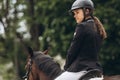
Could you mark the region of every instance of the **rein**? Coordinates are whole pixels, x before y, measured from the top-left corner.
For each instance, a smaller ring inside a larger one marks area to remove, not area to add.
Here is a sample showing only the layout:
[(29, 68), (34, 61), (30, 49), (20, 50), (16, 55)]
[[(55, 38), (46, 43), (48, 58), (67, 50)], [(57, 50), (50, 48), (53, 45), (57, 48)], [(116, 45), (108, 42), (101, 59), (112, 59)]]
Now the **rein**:
[(33, 64), (32, 59), (30, 59), (30, 63), (28, 65), (28, 69), (26, 71), (25, 76), (21, 77), (25, 80), (29, 80), (29, 75), (32, 69), (32, 62)]
[[(17, 39), (18, 37), (20, 41), (21, 42), (24, 48), (24, 49), (28, 54), (32, 52), (32, 51), (31, 47), (30, 47), (24, 43), (23, 39), (22, 41), (22, 36), (20, 35), (21, 34), (16, 32)], [(31, 56), (30, 59), (28, 66), (28, 69), (26, 71), (25, 76), (22, 77), (22, 79), (29, 80), (29, 76), (30, 72), (33, 72), (31, 71), (32, 69), (32, 63), (33, 63), (31, 58), (33, 55), (34, 54), (29, 55)], [(32, 75), (33, 75), (34, 74), (32, 74)]]

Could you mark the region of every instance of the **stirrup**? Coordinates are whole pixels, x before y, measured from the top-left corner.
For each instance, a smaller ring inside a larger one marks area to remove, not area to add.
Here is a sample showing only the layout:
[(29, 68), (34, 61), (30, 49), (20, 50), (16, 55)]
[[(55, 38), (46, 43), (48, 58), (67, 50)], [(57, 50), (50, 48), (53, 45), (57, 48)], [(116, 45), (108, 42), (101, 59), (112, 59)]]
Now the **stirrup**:
[(98, 69), (93, 69), (88, 71), (78, 80), (88, 80), (92, 78), (98, 77), (102, 77), (102, 72)]

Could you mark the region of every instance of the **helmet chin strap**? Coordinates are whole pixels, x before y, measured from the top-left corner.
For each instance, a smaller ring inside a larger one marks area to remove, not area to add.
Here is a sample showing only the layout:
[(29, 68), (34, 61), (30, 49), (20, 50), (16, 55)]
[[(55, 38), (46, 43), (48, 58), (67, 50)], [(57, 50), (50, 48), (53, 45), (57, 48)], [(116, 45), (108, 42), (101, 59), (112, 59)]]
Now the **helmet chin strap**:
[(89, 15), (92, 19), (93, 17), (93, 16), (92, 12), (87, 13), (89, 14), (86, 13), (87, 9), (85, 8), (81, 9), (83, 10), (83, 14), (84, 18), (83, 18), (82, 22), (86, 20), (88, 16), (89, 18)]
[(86, 12), (85, 14), (86, 9), (85, 8), (81, 9), (83, 10), (83, 14), (84, 18), (83, 18), (82, 22), (85, 21), (86, 17)]

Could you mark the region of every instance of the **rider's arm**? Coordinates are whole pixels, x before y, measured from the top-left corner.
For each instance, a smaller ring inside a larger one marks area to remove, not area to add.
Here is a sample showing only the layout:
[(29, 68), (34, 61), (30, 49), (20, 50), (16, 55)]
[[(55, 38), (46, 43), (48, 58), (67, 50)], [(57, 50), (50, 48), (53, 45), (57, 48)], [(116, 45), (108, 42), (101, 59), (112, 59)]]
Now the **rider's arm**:
[(66, 61), (64, 68), (65, 70), (70, 67), (70, 66), (77, 57), (80, 51), (82, 42), (84, 35), (84, 29), (82, 28), (84, 28), (82, 24), (81, 25), (79, 24), (76, 28), (74, 35), (73, 40), (67, 54)]

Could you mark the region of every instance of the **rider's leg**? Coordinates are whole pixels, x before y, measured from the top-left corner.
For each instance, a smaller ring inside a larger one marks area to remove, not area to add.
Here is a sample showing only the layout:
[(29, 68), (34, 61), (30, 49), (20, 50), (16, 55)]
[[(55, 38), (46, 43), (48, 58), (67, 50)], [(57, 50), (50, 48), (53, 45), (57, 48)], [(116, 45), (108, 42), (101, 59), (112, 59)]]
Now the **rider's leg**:
[(70, 72), (66, 71), (64, 72), (54, 80), (77, 80), (88, 71), (73, 72)]

